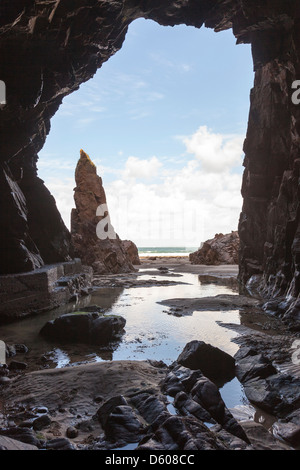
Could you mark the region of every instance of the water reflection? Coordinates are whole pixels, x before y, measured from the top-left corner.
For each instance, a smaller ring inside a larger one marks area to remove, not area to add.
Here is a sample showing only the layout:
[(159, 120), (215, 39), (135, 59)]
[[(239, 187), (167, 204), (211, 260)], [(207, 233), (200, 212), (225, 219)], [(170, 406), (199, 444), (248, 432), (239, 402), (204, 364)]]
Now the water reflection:
[(23, 343), (29, 348), (29, 352), (23, 356), (18, 354), (18, 358), (27, 362), (29, 366), (28, 370), (33, 370), (44, 367), (48, 365), (59, 367), (63, 367), (71, 363), (86, 362), (94, 362), (100, 360), (112, 360), (112, 352), (94, 346), (81, 344), (75, 345), (64, 345), (63, 347), (57, 348), (50, 342), (43, 338), (39, 333), (46, 322), (54, 319), (63, 314), (78, 311), (92, 305), (98, 305), (102, 307), (103, 312), (110, 311), (120, 298), (125, 288), (117, 288), (104, 288), (95, 294), (84, 297), (77, 302), (73, 302), (68, 304), (36, 316), (27, 317), (17, 322), (5, 325), (1, 325), (1, 337), (6, 343), (11, 344)]
[[(58, 367), (63, 367), (71, 363), (92, 362), (104, 360), (141, 359), (151, 359), (162, 360), (168, 364), (172, 363), (176, 359), (186, 343), (192, 340), (202, 340), (220, 348), (232, 355), (238, 350), (238, 346), (231, 341), (239, 334), (234, 327), (242, 324), (259, 329), (259, 322), (262, 322), (261, 312), (253, 310), (251, 314), (236, 309), (224, 311), (194, 311), (193, 315), (177, 317), (169, 314), (170, 308), (157, 303), (163, 300), (173, 298), (194, 298), (214, 296), (222, 294), (236, 294), (236, 283), (233, 277), (221, 280), (213, 276), (200, 276), (189, 273), (183, 273), (179, 280), (184, 283), (176, 285), (125, 288), (121, 287), (108, 287), (100, 288), (91, 295), (83, 298), (78, 303), (72, 303), (35, 317), (26, 318), (13, 324), (1, 326), (1, 338), (9, 344), (22, 343), (26, 344), (30, 351), (24, 359), (28, 362), (32, 361), (34, 369), (44, 355), (41, 365), (54, 363)], [(93, 306), (100, 306), (102, 311), (122, 316), (126, 319), (125, 334), (122, 342), (113, 349), (81, 344), (60, 346), (58, 348), (40, 336), (39, 331), (46, 322), (63, 314), (82, 310)], [(170, 272), (164, 275), (157, 275), (160, 280), (174, 280), (174, 273)], [(143, 280), (149, 279), (149, 270), (139, 277)], [(155, 269), (152, 278), (156, 277)]]
[[(19, 355), (17, 360), (23, 360), (29, 364), (28, 371), (46, 367), (65, 367), (70, 365), (111, 360), (144, 360), (149, 359), (162, 360), (167, 364), (171, 364), (190, 340), (201, 340), (211, 344), (234, 356), (239, 347), (232, 340), (239, 335), (237, 327), (242, 324), (257, 329), (264, 329), (266, 324), (260, 311), (254, 309), (247, 311), (237, 309), (222, 311), (194, 311), (193, 315), (177, 317), (169, 314), (169, 308), (158, 303), (163, 300), (175, 298), (196, 298), (214, 296), (223, 294), (236, 295), (239, 290), (235, 280), (230, 278), (221, 281), (211, 276), (198, 276), (197, 274), (183, 273), (178, 279), (182, 284), (147, 287), (103, 287), (76, 303), (72, 303), (35, 317), (26, 318), (16, 323), (1, 326), (1, 338), (8, 344), (24, 343), (30, 350), (25, 356)], [(63, 314), (81, 310), (98, 305), (104, 312), (122, 316), (126, 319), (125, 334), (121, 343), (116, 345), (114, 349), (84, 344), (62, 345), (58, 347), (38, 334), (46, 322)], [(241, 385), (236, 378), (222, 387), (220, 392), (228, 407), (242, 405), (247, 402)], [(178, 275), (170, 272), (163, 275), (148, 271), (138, 277), (143, 280), (156, 278), (160, 280), (175, 280)], [(172, 410), (172, 401), (168, 405)], [(269, 322), (270, 317), (265, 316)]]

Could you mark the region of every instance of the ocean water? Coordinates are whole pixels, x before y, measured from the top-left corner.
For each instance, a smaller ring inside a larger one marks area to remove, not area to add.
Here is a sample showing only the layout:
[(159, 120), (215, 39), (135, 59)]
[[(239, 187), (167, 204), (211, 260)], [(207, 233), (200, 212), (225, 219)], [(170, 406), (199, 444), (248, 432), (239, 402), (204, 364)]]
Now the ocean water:
[(199, 247), (138, 247), (139, 256), (143, 257), (144, 256), (158, 256), (156, 257), (162, 256), (160, 257), (169, 256), (187, 256), (191, 253), (198, 250)]

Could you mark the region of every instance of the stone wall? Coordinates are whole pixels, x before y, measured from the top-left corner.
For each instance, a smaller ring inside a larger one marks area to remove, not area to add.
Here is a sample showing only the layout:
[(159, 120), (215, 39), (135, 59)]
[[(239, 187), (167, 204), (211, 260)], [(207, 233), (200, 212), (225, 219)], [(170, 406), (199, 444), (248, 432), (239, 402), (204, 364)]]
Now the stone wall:
[(91, 267), (83, 266), (78, 258), (69, 262), (53, 264), (26, 273), (12, 274), (0, 276), (0, 323), (7, 323), (24, 317), (30, 315), (36, 315), (44, 311), (50, 310), (71, 301), (75, 301), (82, 295), (88, 295), (92, 287), (93, 271)]

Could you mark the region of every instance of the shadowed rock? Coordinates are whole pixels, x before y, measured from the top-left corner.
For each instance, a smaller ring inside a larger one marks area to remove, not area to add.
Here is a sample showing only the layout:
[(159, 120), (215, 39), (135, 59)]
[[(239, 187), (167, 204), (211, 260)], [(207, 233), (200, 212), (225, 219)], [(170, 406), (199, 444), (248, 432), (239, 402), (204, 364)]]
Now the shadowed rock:
[(195, 370), (200, 369), (203, 374), (211, 380), (220, 382), (225, 381), (230, 381), (235, 375), (235, 362), (234, 358), (225, 352), (202, 341), (195, 340), (188, 343), (178, 357), (177, 362), (185, 367)]
[(39, 334), (52, 341), (56, 341), (64, 343), (76, 342), (101, 345), (106, 345), (111, 342), (119, 339), (124, 331), (126, 320), (120, 316), (102, 316), (97, 313), (80, 313), (68, 314), (62, 315), (54, 320), (47, 322), (41, 330)]

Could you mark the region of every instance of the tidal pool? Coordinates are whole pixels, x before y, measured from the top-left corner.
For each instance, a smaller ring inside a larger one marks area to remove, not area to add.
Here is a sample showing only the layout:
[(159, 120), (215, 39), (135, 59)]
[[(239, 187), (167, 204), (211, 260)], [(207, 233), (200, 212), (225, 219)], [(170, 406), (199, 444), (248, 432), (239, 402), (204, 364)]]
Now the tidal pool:
[[(23, 343), (29, 348), (29, 352), (22, 357), (18, 354), (17, 359), (28, 362), (28, 370), (33, 370), (45, 367), (65, 367), (80, 363), (110, 360), (162, 360), (168, 365), (175, 361), (179, 354), (187, 343), (192, 340), (202, 340), (215, 346), (234, 356), (239, 347), (232, 341), (238, 334), (234, 329), (219, 325), (218, 322), (240, 325), (241, 321), (240, 310), (213, 311), (196, 311), (190, 316), (175, 316), (171, 314), (169, 308), (158, 303), (163, 300), (173, 298), (188, 298), (213, 296), (221, 294), (238, 295), (231, 287), (200, 282), (197, 274), (184, 273), (179, 277), (172, 276), (172, 272), (162, 275), (156, 275), (157, 270), (153, 270), (153, 276), (149, 269), (144, 273), (140, 269), (139, 280), (171, 280), (178, 279), (182, 284), (175, 285), (125, 288), (119, 287), (107, 287), (98, 289), (88, 296), (76, 303), (71, 304), (34, 317), (27, 318), (12, 324), (1, 326), (1, 339), (10, 344)], [(112, 350), (90, 345), (78, 344), (61, 345), (52, 343), (47, 341), (39, 335), (40, 328), (49, 320), (53, 319), (62, 314), (79, 310), (90, 305), (97, 305), (103, 308), (107, 314), (111, 313), (123, 316), (126, 320), (125, 332), (120, 343)], [(220, 391), (225, 401), (230, 407), (242, 404), (246, 401), (242, 385), (236, 379), (224, 385)]]

